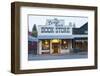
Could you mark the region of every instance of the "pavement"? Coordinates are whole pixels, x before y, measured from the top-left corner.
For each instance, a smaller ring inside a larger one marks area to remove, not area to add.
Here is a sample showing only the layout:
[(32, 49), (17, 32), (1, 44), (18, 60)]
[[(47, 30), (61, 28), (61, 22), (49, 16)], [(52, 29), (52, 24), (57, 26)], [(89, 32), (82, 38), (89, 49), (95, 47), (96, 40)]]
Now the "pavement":
[(88, 56), (87, 52), (78, 52), (80, 53), (76, 53), (66, 54), (54, 54), (50, 55), (52, 54), (48, 54), (38, 55), (28, 54), (28, 58), (29, 62), (31, 60), (50, 60), (63, 59), (77, 59), (84, 58), (88, 58)]

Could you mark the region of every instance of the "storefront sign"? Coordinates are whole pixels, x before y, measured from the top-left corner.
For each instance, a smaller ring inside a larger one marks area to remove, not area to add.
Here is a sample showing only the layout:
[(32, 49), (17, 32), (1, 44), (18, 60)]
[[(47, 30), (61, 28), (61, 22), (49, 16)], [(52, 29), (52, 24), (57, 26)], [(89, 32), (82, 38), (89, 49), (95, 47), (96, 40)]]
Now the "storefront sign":
[(55, 33), (53, 32), (58, 33), (70, 33), (70, 28), (62, 27), (55, 27), (57, 28), (51, 27), (41, 27), (41, 33)]
[(70, 34), (71, 36), (72, 32), (72, 27), (68, 26), (70, 25), (65, 25), (64, 22), (64, 20), (59, 20), (55, 18), (55, 19), (48, 20), (50, 19), (47, 20), (46, 25), (40, 26), (39, 25), (39, 30), (41, 34), (53, 34), (51, 35), (56, 34), (67, 34), (65, 35)]

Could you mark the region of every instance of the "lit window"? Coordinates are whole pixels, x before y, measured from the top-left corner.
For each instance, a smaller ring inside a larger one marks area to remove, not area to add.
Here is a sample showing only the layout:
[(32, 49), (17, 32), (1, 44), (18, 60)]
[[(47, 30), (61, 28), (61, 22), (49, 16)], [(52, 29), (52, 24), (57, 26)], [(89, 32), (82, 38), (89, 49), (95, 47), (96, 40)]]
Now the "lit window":
[(49, 50), (50, 48), (50, 41), (48, 40), (42, 40), (42, 50)]
[(67, 49), (68, 47), (68, 41), (66, 40), (61, 40), (61, 48), (63, 49)]

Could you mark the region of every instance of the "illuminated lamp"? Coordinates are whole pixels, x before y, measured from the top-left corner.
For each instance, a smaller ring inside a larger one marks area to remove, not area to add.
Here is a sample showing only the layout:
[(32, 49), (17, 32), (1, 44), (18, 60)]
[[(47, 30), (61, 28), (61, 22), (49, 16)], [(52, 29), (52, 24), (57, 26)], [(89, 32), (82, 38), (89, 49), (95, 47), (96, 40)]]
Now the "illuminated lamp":
[(46, 46), (48, 43), (48, 41), (45, 41)]
[(59, 40), (58, 39), (54, 39), (53, 38), (52, 43), (59, 43)]
[(66, 41), (63, 41), (64, 44), (66, 44)]

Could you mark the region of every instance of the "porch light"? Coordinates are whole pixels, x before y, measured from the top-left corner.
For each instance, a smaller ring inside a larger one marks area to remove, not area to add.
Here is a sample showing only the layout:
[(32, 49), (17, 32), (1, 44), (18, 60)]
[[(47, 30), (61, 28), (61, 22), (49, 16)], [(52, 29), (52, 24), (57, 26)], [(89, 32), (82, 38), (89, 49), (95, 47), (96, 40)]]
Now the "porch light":
[(66, 41), (63, 41), (64, 44), (66, 44)]
[(45, 41), (46, 46), (48, 43), (48, 41)]
[(52, 42), (53, 43), (59, 43), (61, 41), (57, 39), (53, 39)]

